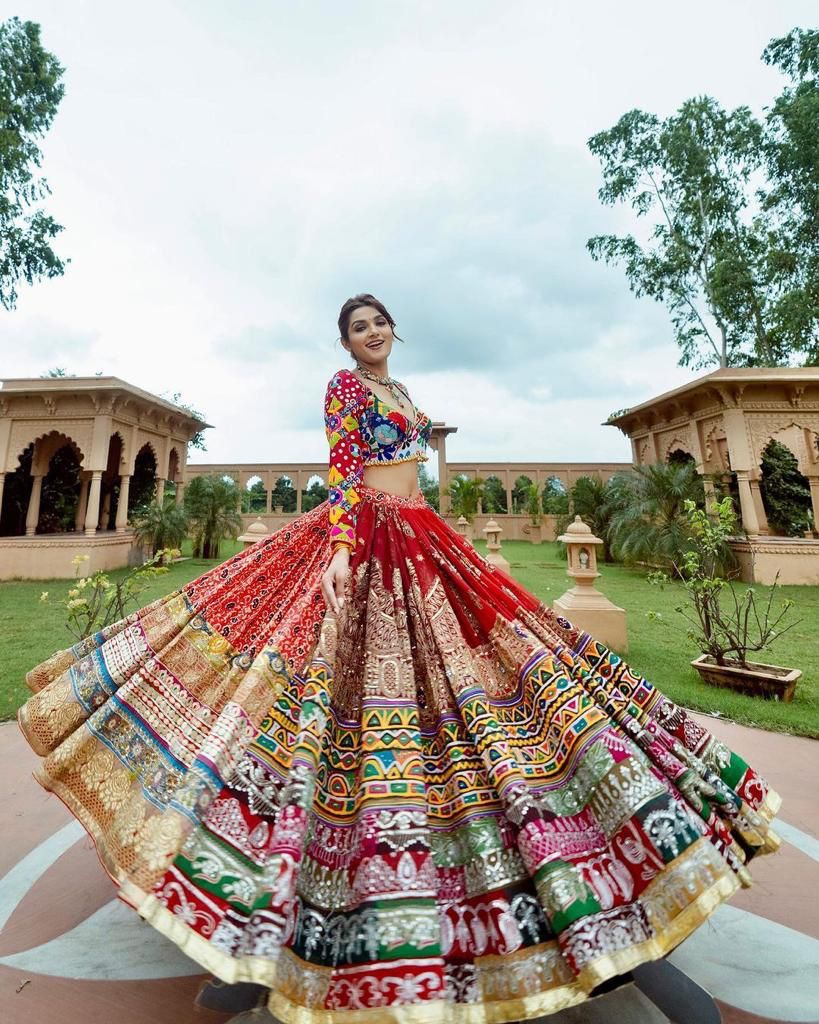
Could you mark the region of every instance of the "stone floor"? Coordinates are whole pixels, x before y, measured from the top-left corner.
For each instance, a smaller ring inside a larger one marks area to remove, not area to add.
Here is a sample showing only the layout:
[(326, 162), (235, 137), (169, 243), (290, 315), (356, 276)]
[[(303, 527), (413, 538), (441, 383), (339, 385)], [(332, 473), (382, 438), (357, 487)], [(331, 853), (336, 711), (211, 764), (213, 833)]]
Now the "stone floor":
[[(4, 781), (0, 818), (0, 1020), (5, 1024), (73, 1024), (223, 1024), (227, 1015), (194, 1007), (193, 1000), (203, 978), (201, 970), (114, 898), (111, 884), (98, 862), (90, 840), (57, 799), (44, 793), (30, 777), (36, 761), (13, 724), (0, 726), (0, 776)], [(705, 725), (749, 759), (784, 797), (783, 817), (777, 828), (784, 841), (778, 854), (753, 862), (754, 888), (742, 891), (670, 956), (670, 962), (692, 982), (691, 993), (707, 990), (713, 997), (724, 1024), (764, 1024), (768, 1022), (819, 1022), (819, 742), (754, 730), (710, 718)], [(673, 1020), (678, 1024), (706, 1024), (710, 1018), (681, 1012), (662, 1013), (641, 988), (639, 975), (636, 982), (548, 1020), (549, 1024), (596, 1024), (605, 1021), (640, 1024)]]

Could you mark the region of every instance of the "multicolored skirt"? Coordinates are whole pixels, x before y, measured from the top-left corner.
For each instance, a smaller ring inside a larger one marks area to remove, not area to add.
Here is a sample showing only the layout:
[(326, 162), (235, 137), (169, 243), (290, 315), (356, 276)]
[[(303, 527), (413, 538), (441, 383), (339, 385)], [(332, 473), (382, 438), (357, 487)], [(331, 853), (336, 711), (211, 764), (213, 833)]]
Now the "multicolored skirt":
[(753, 770), (611, 651), (561, 617), (479, 554), (420, 497), (402, 498), (363, 486), (347, 600), (339, 617), (326, 610), (319, 583), (331, 556), (326, 502), (185, 586), (43, 663), (27, 676), (34, 693), (20, 712), (20, 726), (43, 761), (38, 780), (62, 799), (88, 830), (122, 897), (197, 962), (226, 982), (251, 981), (270, 987), (269, 1011), (287, 1024), (378, 1022), (493, 1024), (542, 1016), (582, 1000), (601, 982), (671, 950), (749, 878), (746, 861), (779, 845), (768, 826), (780, 799)]

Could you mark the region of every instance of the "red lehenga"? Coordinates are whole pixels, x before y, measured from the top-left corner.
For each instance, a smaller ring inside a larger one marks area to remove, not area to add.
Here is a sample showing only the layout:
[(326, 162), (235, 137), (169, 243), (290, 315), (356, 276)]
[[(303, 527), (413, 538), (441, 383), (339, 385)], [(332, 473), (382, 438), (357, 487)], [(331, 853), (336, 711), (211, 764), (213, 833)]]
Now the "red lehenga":
[(182, 588), (40, 665), (27, 677), (35, 693), (20, 712), (20, 723), (32, 746), (45, 757), (37, 779), (60, 796), (89, 831), (123, 898), (194, 959), (225, 981), (254, 981), (270, 987), (270, 1012), (289, 1024), (380, 1022), (491, 1024), (542, 1016), (583, 999), (602, 981), (674, 948), (749, 876), (744, 861), (779, 844), (768, 824), (780, 801), (756, 773), (602, 644), (575, 628), (481, 556), (424, 502), (362, 487), (348, 602), (338, 619), (324, 607), (319, 580), (331, 557), (326, 502)]

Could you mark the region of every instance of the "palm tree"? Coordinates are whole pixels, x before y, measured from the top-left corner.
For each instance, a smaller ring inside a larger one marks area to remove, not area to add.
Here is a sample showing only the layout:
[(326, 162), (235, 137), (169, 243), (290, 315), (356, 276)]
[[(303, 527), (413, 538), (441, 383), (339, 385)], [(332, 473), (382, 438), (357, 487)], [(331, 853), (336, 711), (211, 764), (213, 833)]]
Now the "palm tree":
[(150, 544), (153, 556), (162, 548), (179, 548), (188, 531), (189, 519), (185, 510), (175, 503), (172, 495), (162, 504), (155, 501), (148, 505), (141, 506), (133, 512), (131, 520), (136, 540), (141, 544)]
[(609, 538), (611, 519), (615, 510), (616, 491), (611, 480), (604, 483), (599, 477), (584, 476), (577, 479), (570, 490), (570, 510), (559, 517), (556, 524), (558, 536), (563, 534), (575, 515), (580, 515), (583, 520), (591, 529), (593, 534), (604, 542), (600, 552), (600, 560), (604, 562), (612, 562)]
[(694, 500), (700, 508), (704, 502), (704, 491), (701, 477), (697, 473), (693, 463), (658, 463), (651, 465), (635, 465), (630, 473), (618, 474), (610, 483), (611, 494), (610, 501), (614, 507), (607, 536), (614, 554), (625, 562), (643, 562), (673, 570), (675, 565), (682, 565), (683, 555), (691, 546), (688, 519), (685, 508), (685, 500)]
[(478, 501), (482, 496), (482, 486), (484, 482), (482, 478), (470, 478), (463, 476), (457, 476), (449, 484), (449, 494), (451, 498), (451, 510), (453, 515), (464, 516), (470, 523), (477, 512)]
[(241, 532), (243, 524), (238, 508), (240, 492), (235, 482), (217, 476), (197, 476), (188, 484), (185, 492), (184, 505), (193, 527), (193, 557), (218, 558), (220, 542), (226, 536), (234, 538)]

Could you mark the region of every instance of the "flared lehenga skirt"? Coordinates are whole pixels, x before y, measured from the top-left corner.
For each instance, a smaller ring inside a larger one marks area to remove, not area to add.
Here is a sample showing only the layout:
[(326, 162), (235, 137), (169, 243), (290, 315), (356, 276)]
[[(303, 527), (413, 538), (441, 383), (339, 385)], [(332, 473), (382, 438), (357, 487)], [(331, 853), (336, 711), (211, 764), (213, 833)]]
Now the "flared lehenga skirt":
[(749, 878), (745, 861), (779, 845), (768, 825), (780, 800), (753, 770), (605, 646), (556, 615), (503, 571), (487, 562), (420, 497), (401, 498), (362, 486), (347, 602), (338, 618), (325, 608), (319, 582), (331, 556), (326, 502), (178, 590), (48, 660), (28, 674), (34, 694), (20, 711), (21, 728), (43, 760), (37, 780), (57, 794), (88, 829), (123, 898), (197, 962), (225, 981), (253, 981), (270, 987), (269, 1010), (287, 1024), (383, 1022), (494, 1024), (544, 1015), (581, 1000), (604, 980), (669, 951)]

